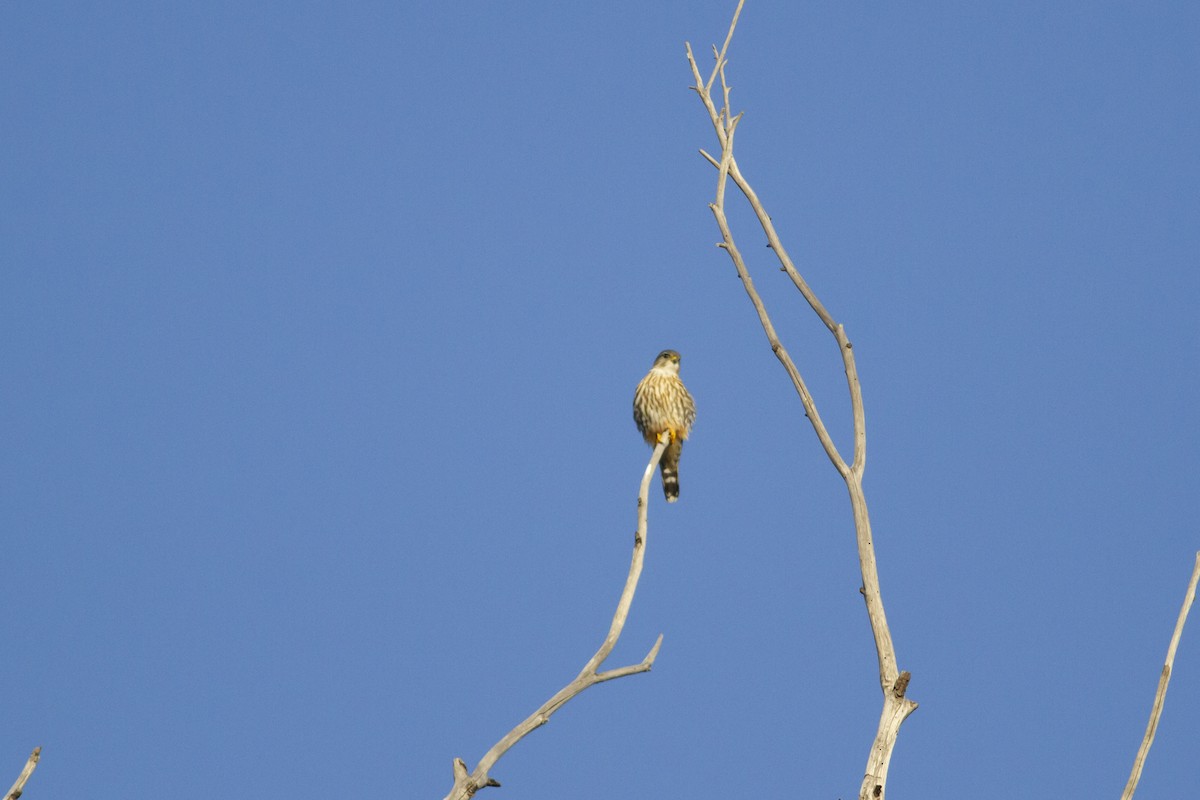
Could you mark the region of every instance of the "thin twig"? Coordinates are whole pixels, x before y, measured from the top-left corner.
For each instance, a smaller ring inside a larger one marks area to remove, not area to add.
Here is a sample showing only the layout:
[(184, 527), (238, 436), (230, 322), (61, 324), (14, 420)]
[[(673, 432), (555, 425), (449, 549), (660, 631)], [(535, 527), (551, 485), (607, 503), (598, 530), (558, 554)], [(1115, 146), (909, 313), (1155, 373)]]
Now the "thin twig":
[(22, 794), (26, 783), (32, 774), (40, 759), (41, 746), (34, 748), (19, 776), (6, 795), (4, 800), (17, 800)]
[(454, 786), (444, 800), (467, 800), (481, 788), (501, 785), (489, 776), (489, 771), (504, 754), (529, 733), (547, 722), (559, 708), (591, 686), (609, 680), (649, 671), (653, 665), (662, 644), (661, 633), (643, 660), (636, 664), (602, 672), (597, 671), (614, 648), (624, 627), (643, 567), (647, 534), (648, 493), (651, 479), (669, 442), (669, 433), (660, 436), (639, 486), (636, 529), (630, 569), (609, 630), (600, 647), (575, 678), (502, 738), (488, 751), (470, 774), (461, 758), (453, 761)]
[(1198, 581), (1200, 581), (1200, 552), (1198, 552), (1180, 613), (1171, 638), (1165, 661), (1159, 680), (1154, 702), (1143, 741), (1140, 746), (1129, 778), (1120, 800), (1132, 800), (1141, 775), (1147, 755), (1153, 742), (1161, 715), (1177, 649), (1186, 620), (1196, 595)]
[[(794, 266), (758, 196), (742, 174), (732, 152), (735, 130), (743, 115), (732, 116), (729, 99), (731, 88), (726, 78), (727, 52), (745, 0), (739, 1), (722, 49), (713, 48), (716, 63), (707, 81), (702, 78), (689, 43), (686, 48), (696, 91), (707, 111), (722, 150), (719, 160), (701, 149), (701, 155), (718, 170), (716, 197), (710, 207), (723, 237), (719, 245), (730, 256), (773, 351), (791, 379), (822, 448), (847, 485), (851, 499), (862, 578), (862, 589), (875, 642), (884, 704), (860, 792), (861, 799), (882, 800), (890, 760), (901, 723), (918, 705), (906, 697), (910, 674), (899, 671), (894, 647), (883, 606), (867, 504), (863, 487), (866, 456), (865, 412), (853, 348), (843, 326), (838, 324)], [(800, 293), (835, 338), (845, 369), (853, 419), (854, 455), (850, 464), (839, 452), (796, 365), (779, 338), (732, 234), (725, 210), (726, 185), (730, 178), (745, 196), (767, 236), (768, 244)], [(723, 104), (718, 110), (713, 98), (713, 84), (719, 77)]]

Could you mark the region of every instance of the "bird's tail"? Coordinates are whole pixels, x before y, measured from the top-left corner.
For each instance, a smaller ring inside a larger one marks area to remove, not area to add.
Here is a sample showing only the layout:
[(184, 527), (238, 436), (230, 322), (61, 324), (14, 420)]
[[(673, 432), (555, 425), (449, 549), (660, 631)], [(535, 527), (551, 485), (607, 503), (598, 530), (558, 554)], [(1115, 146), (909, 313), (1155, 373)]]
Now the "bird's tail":
[(682, 440), (674, 439), (668, 446), (662, 458), (660, 465), (664, 495), (667, 503), (673, 503), (678, 500), (680, 491), (678, 472), (678, 465), (682, 447)]

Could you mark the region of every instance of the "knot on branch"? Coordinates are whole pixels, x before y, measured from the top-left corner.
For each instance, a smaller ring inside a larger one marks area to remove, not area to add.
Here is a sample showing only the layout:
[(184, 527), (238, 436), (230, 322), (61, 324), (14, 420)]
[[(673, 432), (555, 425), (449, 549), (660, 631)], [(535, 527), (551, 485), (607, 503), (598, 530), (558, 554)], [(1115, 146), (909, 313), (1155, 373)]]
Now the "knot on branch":
[(902, 671), (893, 684), (892, 691), (895, 697), (902, 699), (905, 695), (907, 689), (911, 678), (911, 673), (907, 671)]
[(472, 780), (468, 781), (464, 788), (467, 798), (473, 797), (481, 788), (492, 787), (501, 787), (500, 783), (494, 779), (489, 777), (481, 785)]
[(453, 762), (454, 786), (460, 788), (463, 794), (467, 798), (473, 797), (480, 788), (491, 787), (498, 787), (502, 784), (489, 776), (481, 783), (472, 777), (468, 772), (465, 762), (460, 758), (455, 758)]

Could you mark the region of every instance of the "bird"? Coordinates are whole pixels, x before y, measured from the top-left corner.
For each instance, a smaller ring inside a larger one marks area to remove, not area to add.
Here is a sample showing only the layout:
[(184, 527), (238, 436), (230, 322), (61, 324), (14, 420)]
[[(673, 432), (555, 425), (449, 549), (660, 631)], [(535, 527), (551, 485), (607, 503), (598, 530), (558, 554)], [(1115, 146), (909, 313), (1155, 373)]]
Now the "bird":
[(668, 503), (677, 502), (679, 495), (678, 465), (683, 444), (696, 417), (695, 402), (680, 378), (680, 354), (673, 350), (663, 350), (656, 358), (649, 372), (636, 387), (633, 404), (634, 420), (647, 445), (656, 446), (659, 435), (665, 432), (670, 434), (669, 442), (661, 458), (660, 465), (664, 495)]

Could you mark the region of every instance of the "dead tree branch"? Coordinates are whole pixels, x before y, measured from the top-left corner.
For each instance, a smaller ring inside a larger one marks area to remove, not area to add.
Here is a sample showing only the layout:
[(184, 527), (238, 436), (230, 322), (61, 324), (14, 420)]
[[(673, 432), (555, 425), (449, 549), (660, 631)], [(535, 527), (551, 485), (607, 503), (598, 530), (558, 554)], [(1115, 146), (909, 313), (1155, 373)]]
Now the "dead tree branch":
[[(884, 704), (860, 792), (860, 800), (882, 800), (891, 756), (901, 724), (918, 706), (905, 696), (911, 674), (899, 670), (882, 600), (866, 498), (863, 488), (866, 452), (865, 412), (852, 345), (842, 325), (836, 322), (794, 266), (775, 229), (769, 214), (740, 170), (733, 153), (734, 136), (743, 114), (732, 115), (729, 99), (731, 88), (726, 78), (727, 52), (745, 0), (739, 2), (722, 49), (713, 48), (716, 63), (706, 81), (701, 74), (689, 43), (687, 55), (695, 83), (691, 88), (696, 91), (710, 118), (720, 146), (720, 159), (700, 150), (702, 156), (718, 170), (715, 201), (709, 205), (723, 237), (719, 245), (730, 256), (772, 348), (793, 383), (808, 418), (825, 453), (844, 480), (851, 498), (862, 579), (862, 589), (875, 642)], [(853, 420), (854, 447), (852, 460), (848, 463), (834, 443), (798, 368), (779, 338), (734, 239), (725, 211), (726, 188), (730, 177), (747, 200), (766, 235), (768, 243), (799, 292), (835, 338), (846, 375)], [(714, 85), (719, 78), (722, 105), (718, 108), (712, 96)]]
[(1161, 672), (1152, 709), (1145, 734), (1136, 756), (1130, 776), (1120, 800), (1132, 800), (1144, 766), (1148, 753), (1153, 742), (1161, 715), (1177, 649), (1186, 620), (1196, 595), (1198, 581), (1200, 581), (1200, 552), (1198, 552), (1180, 613), (1170, 641), (1164, 665)]
[(637, 509), (637, 526), (630, 569), (609, 630), (600, 647), (575, 678), (502, 738), (485, 754), (472, 772), (468, 772), (465, 762), (456, 758), (453, 763), (454, 785), (444, 800), (467, 800), (481, 788), (501, 785), (489, 776), (489, 771), (504, 754), (529, 733), (548, 722), (553, 713), (592, 685), (625, 676), (650, 671), (662, 644), (661, 633), (643, 661), (639, 663), (611, 670), (598, 671), (615, 646), (624, 627), (643, 567), (647, 535), (648, 492), (651, 479), (669, 441), (669, 433), (659, 437), (640, 484)]
[(4, 800), (17, 800), (22, 794), (26, 783), (32, 774), (40, 759), (41, 746), (34, 748), (19, 776), (6, 795)]

